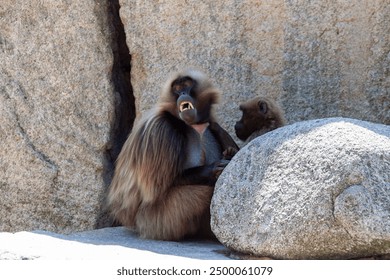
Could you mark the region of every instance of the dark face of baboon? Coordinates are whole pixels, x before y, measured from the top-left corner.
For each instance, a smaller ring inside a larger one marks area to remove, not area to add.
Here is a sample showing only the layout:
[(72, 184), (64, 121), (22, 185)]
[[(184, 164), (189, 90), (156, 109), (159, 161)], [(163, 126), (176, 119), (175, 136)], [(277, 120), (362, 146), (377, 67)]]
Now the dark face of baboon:
[(263, 97), (257, 97), (241, 104), (239, 108), (242, 112), (242, 118), (236, 122), (235, 127), (235, 131), (238, 138), (244, 141), (254, 133), (258, 131), (264, 131), (264, 133), (272, 130), (283, 125), (284, 125), (284, 120), (283, 113), (279, 106), (273, 100)]
[(183, 76), (185, 77), (180, 77), (174, 80), (171, 85), (171, 96), (176, 105), (176, 108), (179, 118), (184, 121), (187, 125), (191, 125), (208, 122), (210, 119), (211, 110), (211, 106), (216, 102), (215, 97), (215, 93), (211, 93), (205, 94), (199, 86), (197, 81), (192, 78), (188, 76)]
[(196, 90), (195, 92), (196, 82), (191, 78), (186, 76), (186, 77), (179, 78), (173, 81), (171, 88), (171, 92), (176, 101), (176, 106), (179, 113), (179, 116), (186, 124), (191, 125), (196, 123), (198, 118), (196, 99)]

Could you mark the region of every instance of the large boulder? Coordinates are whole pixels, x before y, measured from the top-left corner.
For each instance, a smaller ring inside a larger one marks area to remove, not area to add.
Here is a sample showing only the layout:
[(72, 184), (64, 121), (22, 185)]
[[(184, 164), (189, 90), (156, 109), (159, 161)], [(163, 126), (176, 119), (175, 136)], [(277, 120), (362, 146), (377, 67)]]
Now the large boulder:
[(161, 86), (165, 81), (169, 72), (188, 66), (194, 66), (207, 72), (215, 83), (223, 92), (224, 96), (218, 110), (218, 115), (223, 127), (233, 133), (233, 125), (240, 115), (237, 104), (259, 94), (266, 95), (279, 100), (286, 112), (286, 118), (290, 123), (302, 120), (342, 116), (390, 124), (390, 77), (389, 73), (390, 57), (390, 24), (388, 0), (371, 0), (333, 1), (327, 0), (301, 1), (285, 1), (281, 0), (267, 1), (248, 0), (238, 1), (234, 0), (201, 2), (193, 0), (183, 2), (166, 0), (154, 1), (120, 0), (121, 6), (120, 13), (127, 36), (127, 42), (132, 58), (132, 83), (139, 113), (151, 107), (157, 100)]
[(117, 98), (111, 78), (113, 65), (112, 33), (108, 20), (108, 9), (106, 4), (87, 1), (20, 1), (2, 0), (0, 7), (0, 183), (0, 231), (12, 231), (40, 229), (62, 232), (78, 231), (95, 228), (100, 220), (105, 191), (110, 179), (111, 162), (109, 152), (111, 145), (113, 125), (115, 119), (115, 107)]
[(390, 254), (390, 126), (343, 118), (331, 118), (301, 122), (277, 129), (255, 139), (242, 149), (227, 166), (217, 182), (211, 206), (211, 221), (212, 229), (219, 240), (228, 247), (239, 252), (281, 259), (306, 259), (351, 258)]

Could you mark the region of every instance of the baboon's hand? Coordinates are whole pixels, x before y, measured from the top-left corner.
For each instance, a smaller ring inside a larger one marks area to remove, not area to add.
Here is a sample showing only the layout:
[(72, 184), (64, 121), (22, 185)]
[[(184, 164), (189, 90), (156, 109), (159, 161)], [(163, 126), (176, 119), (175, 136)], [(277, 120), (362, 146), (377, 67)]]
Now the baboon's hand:
[(233, 157), (238, 151), (238, 149), (233, 147), (229, 147), (224, 151), (223, 152), (223, 159), (226, 160), (231, 160)]
[(222, 159), (222, 160), (215, 162), (214, 165), (213, 173), (216, 180), (218, 179), (224, 169), (230, 161), (228, 160)]

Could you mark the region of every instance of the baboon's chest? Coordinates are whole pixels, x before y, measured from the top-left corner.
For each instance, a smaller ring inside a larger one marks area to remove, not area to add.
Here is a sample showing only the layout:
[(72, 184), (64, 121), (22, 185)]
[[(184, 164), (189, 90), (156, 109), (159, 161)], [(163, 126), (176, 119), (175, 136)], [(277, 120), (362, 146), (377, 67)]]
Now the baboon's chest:
[(185, 167), (185, 169), (193, 167), (201, 166), (210, 164), (216, 161), (221, 159), (222, 152), (219, 143), (210, 130), (207, 128), (201, 133), (196, 132), (198, 131), (193, 130), (190, 135), (189, 140), (187, 144), (187, 157)]

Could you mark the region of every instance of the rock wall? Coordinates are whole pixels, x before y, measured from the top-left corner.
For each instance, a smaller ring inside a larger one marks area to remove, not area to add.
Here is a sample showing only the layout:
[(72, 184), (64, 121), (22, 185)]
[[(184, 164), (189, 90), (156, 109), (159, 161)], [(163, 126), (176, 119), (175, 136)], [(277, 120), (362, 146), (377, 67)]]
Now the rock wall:
[(224, 93), (223, 103), (218, 108), (218, 114), (223, 126), (233, 133), (234, 122), (239, 118), (238, 103), (260, 94), (278, 99), (286, 111), (288, 122), (335, 116), (343, 116), (390, 124), (390, 4), (388, 0), (302, 1), (285, 1), (281, 0), (269, 1), (246, 0), (206, 1), (189, 0), (184, 2), (168, 0), (155, 2), (131, 0), (120, 0), (122, 7), (120, 13), (126, 30), (127, 40), (132, 57), (132, 81), (138, 112), (150, 108), (156, 101), (161, 85), (167, 77), (167, 73), (188, 65), (205, 69)]
[(113, 15), (108, 1), (59, 1), (55, 0), (41, 1), (12, 1), (4, 0), (0, 6), (0, 152), (0, 230), (11, 231), (38, 229), (66, 232), (95, 228), (101, 220), (103, 200), (112, 168), (111, 154), (119, 105), (122, 99), (116, 88), (121, 85), (117, 78), (112, 79), (112, 73), (121, 71), (113, 67), (119, 48), (114, 35), (114, 23), (110, 20)]

